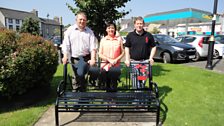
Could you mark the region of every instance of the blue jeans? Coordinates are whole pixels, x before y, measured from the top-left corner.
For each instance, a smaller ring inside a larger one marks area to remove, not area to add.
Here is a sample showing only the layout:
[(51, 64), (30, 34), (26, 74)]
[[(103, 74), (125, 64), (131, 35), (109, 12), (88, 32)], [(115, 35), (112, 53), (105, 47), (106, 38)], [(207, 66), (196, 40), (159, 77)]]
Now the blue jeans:
[(73, 78), (72, 82), (73, 80), (72, 84), (76, 86), (78, 88), (80, 92), (82, 92), (86, 91), (87, 82), (86, 81), (85, 76), (88, 71), (89, 67), (88, 63), (86, 62), (90, 59), (89, 58), (81, 57), (79, 58), (71, 58), (72, 66), (73, 74)]

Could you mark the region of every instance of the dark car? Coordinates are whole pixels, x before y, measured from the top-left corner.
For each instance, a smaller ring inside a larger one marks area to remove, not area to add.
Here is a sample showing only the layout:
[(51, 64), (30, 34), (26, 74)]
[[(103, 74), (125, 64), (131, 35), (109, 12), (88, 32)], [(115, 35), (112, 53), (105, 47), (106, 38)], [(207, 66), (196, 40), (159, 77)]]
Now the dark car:
[(61, 37), (59, 36), (54, 36), (52, 40), (51, 40), (54, 44), (56, 46), (60, 46), (61, 44)]
[(187, 61), (195, 58), (196, 50), (193, 46), (183, 43), (178, 42), (177, 40), (172, 37), (171, 37), (167, 35), (159, 34), (155, 34), (153, 35), (156, 43), (157, 49), (156, 53), (154, 57), (154, 59), (162, 59), (164, 63), (170, 63), (176, 61), (184, 60)]

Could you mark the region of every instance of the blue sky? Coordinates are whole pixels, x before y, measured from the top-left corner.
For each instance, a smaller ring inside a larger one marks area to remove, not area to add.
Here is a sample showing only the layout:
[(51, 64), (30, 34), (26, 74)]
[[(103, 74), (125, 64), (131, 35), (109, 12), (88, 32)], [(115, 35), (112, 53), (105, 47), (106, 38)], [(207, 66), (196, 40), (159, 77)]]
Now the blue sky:
[[(131, 10), (130, 14), (124, 18), (128, 18), (136, 16), (146, 16), (147, 14), (151, 14), (161, 12), (174, 10), (186, 8), (194, 8), (211, 12), (212, 13), (213, 12), (214, 0), (132, 0), (127, 3), (125, 8), (121, 8), (121, 10)], [(65, 25), (69, 24), (73, 24), (75, 20), (75, 17), (73, 13), (67, 8), (66, 3), (68, 3), (73, 6), (75, 6), (73, 0), (0, 0), (0, 7), (10, 8), (12, 9), (26, 11), (32, 11), (32, 9), (34, 9), (38, 10), (39, 17), (46, 18), (47, 18), (47, 14), (49, 14), (49, 18), (53, 19), (54, 16), (58, 16), (63, 18), (63, 24)], [(218, 4), (217, 11), (219, 13), (224, 13), (224, 0), (218, 0)]]

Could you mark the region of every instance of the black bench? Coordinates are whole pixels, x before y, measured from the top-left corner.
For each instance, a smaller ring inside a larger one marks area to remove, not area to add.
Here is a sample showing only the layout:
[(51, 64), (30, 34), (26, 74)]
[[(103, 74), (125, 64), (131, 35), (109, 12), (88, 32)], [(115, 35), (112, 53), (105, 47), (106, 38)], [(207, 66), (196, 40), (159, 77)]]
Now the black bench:
[[(157, 85), (156, 83), (152, 81), (152, 73), (150, 64), (147, 67), (147, 72), (138, 66), (143, 66), (140, 62), (135, 67), (135, 71), (133, 71), (133, 68), (125, 67), (122, 68), (122, 76), (120, 80), (117, 80), (120, 82), (116, 92), (106, 92), (106, 89), (102, 87), (101, 88), (98, 80), (96, 80), (97, 84), (88, 84), (88, 88), (86, 92), (78, 92), (72, 89), (71, 82), (70, 76), (67, 72), (67, 65), (64, 65), (64, 77), (58, 86), (57, 91), (57, 95), (55, 107), (55, 122), (57, 126), (59, 125), (59, 112), (152, 112), (156, 114), (156, 125), (160, 124), (159, 123), (160, 109), (160, 104)], [(145, 87), (138, 88), (133, 88), (132, 83), (134, 83), (133, 81), (137, 81), (135, 83), (142, 82), (146, 83)], [(136, 73), (141, 71), (146, 72), (148, 75), (143, 75)]]

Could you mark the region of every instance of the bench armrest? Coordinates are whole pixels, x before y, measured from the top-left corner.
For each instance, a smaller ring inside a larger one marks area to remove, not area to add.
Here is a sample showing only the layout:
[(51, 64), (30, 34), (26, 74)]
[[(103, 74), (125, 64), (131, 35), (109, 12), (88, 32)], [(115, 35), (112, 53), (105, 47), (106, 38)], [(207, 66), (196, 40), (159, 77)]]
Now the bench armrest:
[(157, 84), (155, 82), (151, 82), (152, 86), (152, 91), (156, 94), (156, 98), (159, 98), (159, 92)]
[(61, 96), (65, 91), (64, 87), (65, 83), (64, 80), (61, 80), (59, 84), (58, 83), (57, 92), (57, 96)]

